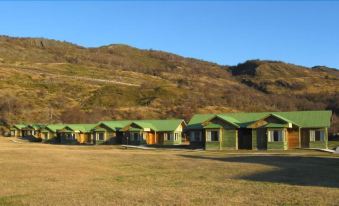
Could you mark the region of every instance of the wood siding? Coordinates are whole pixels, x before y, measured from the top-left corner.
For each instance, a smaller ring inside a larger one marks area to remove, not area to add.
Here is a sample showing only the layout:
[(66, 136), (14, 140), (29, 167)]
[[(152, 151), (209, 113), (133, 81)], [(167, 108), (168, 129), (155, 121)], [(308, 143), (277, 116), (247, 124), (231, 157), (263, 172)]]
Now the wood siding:
[(288, 149), (299, 148), (299, 129), (287, 129), (287, 135)]

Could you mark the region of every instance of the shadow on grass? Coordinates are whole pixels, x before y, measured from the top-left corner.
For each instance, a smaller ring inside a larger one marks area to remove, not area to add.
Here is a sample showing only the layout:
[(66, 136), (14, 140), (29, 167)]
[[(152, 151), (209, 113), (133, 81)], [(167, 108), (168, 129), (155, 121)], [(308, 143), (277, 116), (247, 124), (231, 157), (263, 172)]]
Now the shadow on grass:
[(193, 156), (191, 155), (179, 155), (186, 158), (210, 160), (234, 163), (244, 163), (248, 164), (248, 170), (251, 171), (251, 164), (259, 164), (276, 167), (276, 170), (257, 173), (236, 177), (239, 179), (255, 181), (266, 182), (280, 183), (303, 186), (317, 186), (339, 188), (339, 158), (313, 157), (284, 156), (273, 155), (261, 156), (246, 156), (220, 157)]

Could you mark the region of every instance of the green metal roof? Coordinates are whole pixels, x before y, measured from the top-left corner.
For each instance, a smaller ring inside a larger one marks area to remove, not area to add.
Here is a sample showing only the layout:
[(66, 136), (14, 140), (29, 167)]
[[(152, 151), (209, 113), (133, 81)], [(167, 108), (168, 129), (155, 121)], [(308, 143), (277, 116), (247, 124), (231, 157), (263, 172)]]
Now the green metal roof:
[(132, 121), (135, 123), (140, 126), (144, 128), (149, 128), (153, 130), (158, 132), (165, 131), (173, 131), (177, 129), (182, 122), (183, 124), (184, 120), (182, 119), (168, 119), (164, 120), (142, 120)]
[(85, 132), (83, 133), (87, 132), (91, 132), (92, 129), (96, 126), (98, 125), (96, 124), (68, 124), (63, 128), (68, 129), (72, 131), (76, 131)]
[(244, 128), (257, 121), (271, 115), (275, 116), (285, 121), (293, 123), (300, 127), (330, 127), (330, 123), (332, 112), (330, 111), (295, 111), (291, 112), (265, 112), (247, 113), (241, 112), (243, 113), (236, 113), (214, 114), (197, 114), (192, 117), (188, 124), (187, 129), (201, 129), (202, 127), (201, 123), (209, 120), (216, 115), (220, 117), (225, 116), (229, 117), (227, 120), (232, 122), (238, 125), (243, 128)]
[(13, 127), (19, 129), (20, 130), (26, 127), (28, 125), (24, 124), (17, 124), (13, 125)]
[(130, 124), (131, 124), (132, 121), (130, 120), (116, 120), (112, 121), (103, 121), (99, 122), (96, 126), (101, 125), (103, 125), (109, 128), (114, 131), (118, 131), (122, 128)]
[(218, 129), (223, 127), (223, 126), (219, 124), (210, 123), (206, 125), (202, 128), (209, 129)]
[(65, 127), (67, 125), (63, 124), (50, 124), (46, 126), (45, 129), (51, 130), (50, 131), (55, 133), (56, 131), (61, 129)]

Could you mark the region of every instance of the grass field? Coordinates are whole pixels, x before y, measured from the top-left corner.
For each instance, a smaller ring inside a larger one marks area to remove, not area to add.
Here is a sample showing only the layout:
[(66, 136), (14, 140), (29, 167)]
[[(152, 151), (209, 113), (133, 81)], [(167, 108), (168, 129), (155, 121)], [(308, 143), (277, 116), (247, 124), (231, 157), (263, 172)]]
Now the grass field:
[(116, 146), (66, 146), (35, 143), (15, 143), (13, 139), (0, 137), (0, 205), (339, 205), (339, 156), (317, 152), (297, 150), (288, 152), (214, 152), (198, 151), (142, 150), (122, 149)]

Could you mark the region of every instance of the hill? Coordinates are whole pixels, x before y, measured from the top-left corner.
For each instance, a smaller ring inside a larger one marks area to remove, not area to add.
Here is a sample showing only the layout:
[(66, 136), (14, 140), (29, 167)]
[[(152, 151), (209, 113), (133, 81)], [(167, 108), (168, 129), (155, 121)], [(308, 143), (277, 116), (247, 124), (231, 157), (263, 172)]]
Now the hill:
[(181, 117), (187, 119), (195, 112), (266, 111), (307, 110), (330, 109), (339, 115), (339, 71), (322, 66), (318, 66), (311, 68), (275, 61), (252, 60), (233, 66), (224, 66), (209, 62), (190, 58), (186, 58), (173, 54), (161, 51), (137, 49), (126, 45), (114, 44), (96, 48), (87, 48), (70, 43), (40, 38), (17, 38), (0, 36), (0, 116), (2, 121), (7, 123), (20, 122), (94, 122), (100, 120), (131, 118), (160, 118)]

